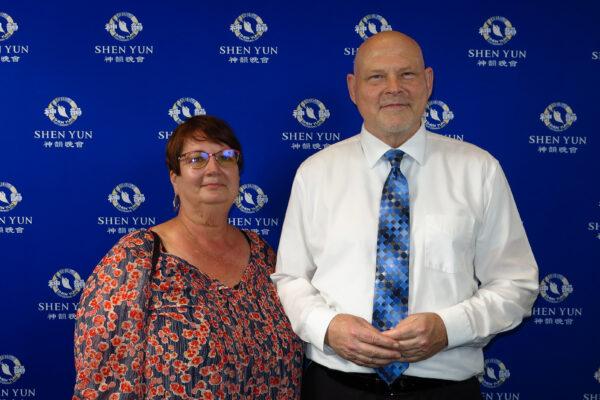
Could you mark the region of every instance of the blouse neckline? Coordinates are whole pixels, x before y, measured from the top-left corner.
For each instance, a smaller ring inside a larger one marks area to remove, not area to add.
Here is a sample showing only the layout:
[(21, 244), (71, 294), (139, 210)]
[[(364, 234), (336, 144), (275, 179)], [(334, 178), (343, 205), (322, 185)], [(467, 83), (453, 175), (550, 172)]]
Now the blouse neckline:
[[(169, 257), (179, 261), (187, 266), (196, 273), (204, 280), (208, 283), (208, 288), (214, 288), (220, 291), (224, 290), (235, 291), (242, 289), (247, 283), (251, 276), (254, 257), (255, 259), (256, 244), (254, 240), (252, 240), (246, 231), (240, 229), (240, 231), (244, 236), (250, 247), (250, 250), (247, 262), (243, 269), (242, 275), (239, 281), (231, 287), (226, 285), (218, 279), (210, 277), (209, 275), (204, 272), (198, 267), (181, 257), (163, 250), (162, 241), (159, 247), (160, 251), (160, 257)], [(141, 228), (151, 235), (153, 231), (149, 229)], [(156, 235), (160, 241), (160, 236)]]

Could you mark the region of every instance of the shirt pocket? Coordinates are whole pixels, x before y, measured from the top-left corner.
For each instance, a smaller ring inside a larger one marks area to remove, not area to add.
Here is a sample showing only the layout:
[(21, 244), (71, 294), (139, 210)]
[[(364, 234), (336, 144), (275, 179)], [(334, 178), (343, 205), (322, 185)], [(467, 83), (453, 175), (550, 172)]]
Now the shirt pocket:
[(474, 218), (467, 215), (425, 215), (425, 251), (424, 264), (426, 268), (442, 271), (448, 273), (472, 273), (473, 269), (474, 251)]

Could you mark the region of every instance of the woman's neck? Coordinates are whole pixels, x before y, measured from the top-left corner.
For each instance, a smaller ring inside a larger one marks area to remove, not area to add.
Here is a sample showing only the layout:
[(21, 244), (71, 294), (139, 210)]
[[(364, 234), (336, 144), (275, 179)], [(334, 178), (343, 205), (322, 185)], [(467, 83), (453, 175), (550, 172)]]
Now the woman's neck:
[(184, 235), (191, 239), (209, 238), (215, 241), (220, 241), (230, 236), (232, 232), (232, 228), (228, 221), (228, 209), (224, 211), (223, 207), (211, 207), (209, 206), (193, 212), (188, 212), (184, 209), (180, 209), (178, 216), (174, 218), (174, 220)]

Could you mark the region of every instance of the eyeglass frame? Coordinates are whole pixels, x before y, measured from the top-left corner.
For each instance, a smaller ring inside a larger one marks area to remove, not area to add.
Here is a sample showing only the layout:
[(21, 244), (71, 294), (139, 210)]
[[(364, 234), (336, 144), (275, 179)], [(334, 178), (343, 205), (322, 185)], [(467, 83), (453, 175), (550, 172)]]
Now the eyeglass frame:
[[(188, 160), (188, 155), (192, 153), (203, 153), (208, 155), (208, 158), (205, 159), (205, 164), (202, 165), (194, 169), (198, 169), (205, 168), (208, 164), (211, 157), (214, 157), (217, 164), (221, 167), (225, 167), (228, 165), (223, 165), (219, 159), (214, 156), (227, 151), (233, 151), (235, 155), (235, 164), (239, 166), (239, 161), (241, 154), (239, 150), (231, 148), (228, 148), (212, 153), (202, 150), (194, 150), (184, 153), (177, 157), (178, 161)], [(192, 165), (191, 161), (186, 163)], [(194, 166), (191, 167), (194, 168)]]

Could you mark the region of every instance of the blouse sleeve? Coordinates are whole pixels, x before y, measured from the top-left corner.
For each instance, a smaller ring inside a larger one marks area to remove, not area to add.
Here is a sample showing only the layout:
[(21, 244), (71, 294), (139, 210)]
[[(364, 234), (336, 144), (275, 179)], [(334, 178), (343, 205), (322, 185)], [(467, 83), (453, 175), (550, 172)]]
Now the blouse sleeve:
[(251, 241), (255, 242), (257, 246), (259, 254), (258, 261), (258, 266), (265, 270), (267, 275), (272, 275), (275, 271), (276, 255), (274, 251), (267, 241), (263, 237), (256, 233), (249, 231), (245, 233), (247, 234)]
[(263, 239), (265, 245), (266, 251), (266, 263), (267, 271), (269, 275), (273, 274), (275, 271), (276, 259), (276, 255), (274, 251), (270, 245)]
[(147, 330), (148, 304), (150, 297), (150, 281), (152, 270), (151, 260), (154, 241), (151, 233), (138, 231), (124, 237), (114, 246), (95, 268), (88, 280), (83, 291), (78, 310), (75, 328), (75, 356), (76, 378), (73, 400), (86, 399), (131, 399), (142, 398), (146, 388), (144, 377), (145, 353)]

